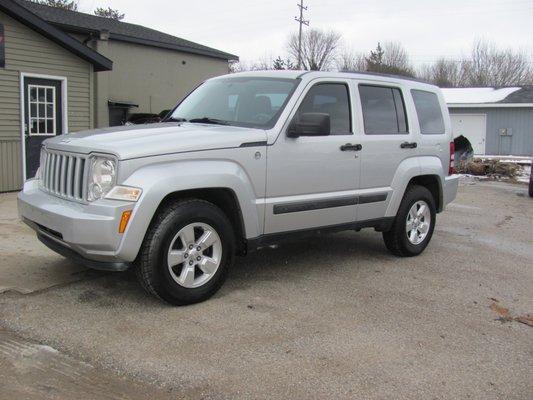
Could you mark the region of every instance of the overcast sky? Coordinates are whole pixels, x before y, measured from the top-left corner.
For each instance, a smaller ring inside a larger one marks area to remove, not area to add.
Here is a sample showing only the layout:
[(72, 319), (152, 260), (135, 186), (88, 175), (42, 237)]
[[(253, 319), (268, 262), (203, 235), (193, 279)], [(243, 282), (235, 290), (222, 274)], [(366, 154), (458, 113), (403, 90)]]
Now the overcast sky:
[[(356, 51), (367, 52), (375, 47), (378, 41), (398, 41), (403, 44), (415, 64), (430, 62), (441, 56), (455, 59), (467, 52), (474, 40), (481, 38), (495, 41), (498, 45), (528, 51), (533, 63), (533, 0), (305, 0), (308, 10), (304, 17), (310, 21), (310, 26), (323, 29), (332, 29), (341, 33), (346, 46)], [(110, 6), (126, 13), (125, 21), (142, 25), (238, 55), (245, 62), (284, 54), (287, 36), (299, 27), (294, 18), (298, 12), (296, 4), (300, 0), (214, 0), (79, 0), (79, 11), (90, 12), (97, 6)]]

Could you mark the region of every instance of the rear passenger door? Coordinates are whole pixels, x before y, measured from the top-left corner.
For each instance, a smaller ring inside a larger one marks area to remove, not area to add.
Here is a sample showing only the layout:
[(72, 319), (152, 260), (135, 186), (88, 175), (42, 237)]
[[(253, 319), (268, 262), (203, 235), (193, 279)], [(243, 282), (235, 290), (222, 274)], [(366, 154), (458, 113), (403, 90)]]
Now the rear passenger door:
[(363, 122), (361, 140), (362, 147), (361, 156), (360, 198), (357, 217), (359, 221), (376, 219), (385, 217), (387, 207), (391, 198), (393, 179), (401, 163), (405, 160), (417, 156), (418, 136), (411, 127), (407, 111), (408, 104), (405, 100), (409, 94), (400, 86), (392, 83), (358, 82), (357, 89), (360, 104), (358, 111)]

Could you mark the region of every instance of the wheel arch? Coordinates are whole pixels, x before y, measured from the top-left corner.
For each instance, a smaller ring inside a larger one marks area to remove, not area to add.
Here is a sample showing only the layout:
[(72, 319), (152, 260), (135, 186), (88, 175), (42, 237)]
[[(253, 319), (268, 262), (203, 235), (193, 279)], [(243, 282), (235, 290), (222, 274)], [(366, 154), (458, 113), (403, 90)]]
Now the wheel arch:
[(246, 229), (244, 224), (244, 220), (241, 208), (236, 194), (232, 189), (225, 187), (211, 187), (209, 188), (199, 188), (195, 189), (179, 190), (169, 193), (162, 199), (153, 216), (152, 220), (159, 212), (170, 204), (177, 201), (185, 199), (197, 199), (206, 201), (211, 203), (218, 207), (227, 217), (230, 220), (235, 236), (238, 253), (246, 253)]
[(241, 236), (242, 240), (236, 240), (239, 244), (243, 243), (247, 237), (257, 237), (262, 227), (263, 218), (260, 214), (261, 209), (257, 206), (256, 195), (251, 180), (239, 164), (225, 160), (187, 160), (157, 164), (153, 164), (140, 168), (124, 181), (124, 185), (140, 187), (144, 190), (141, 197), (135, 205), (131, 218), (117, 255), (121, 259), (132, 262), (136, 257), (149, 226), (158, 210), (170, 201), (187, 198), (196, 198), (208, 201), (222, 209), (231, 221), (237, 236)]
[(442, 183), (438, 175), (419, 175), (421, 176), (416, 176), (410, 179), (408, 186), (417, 185), (422, 186), (428, 189), (431, 193), (433, 197), (435, 202), (435, 206), (437, 213), (441, 212), (443, 209), (443, 194)]
[(441, 161), (438, 157), (423, 156), (405, 159), (399, 166), (393, 179), (391, 186), (394, 191), (386, 212), (386, 216), (394, 217), (396, 215), (398, 208), (409, 185), (418, 184), (427, 188), (433, 194), (437, 212), (441, 212), (444, 206), (443, 195), (443, 191), (444, 173)]

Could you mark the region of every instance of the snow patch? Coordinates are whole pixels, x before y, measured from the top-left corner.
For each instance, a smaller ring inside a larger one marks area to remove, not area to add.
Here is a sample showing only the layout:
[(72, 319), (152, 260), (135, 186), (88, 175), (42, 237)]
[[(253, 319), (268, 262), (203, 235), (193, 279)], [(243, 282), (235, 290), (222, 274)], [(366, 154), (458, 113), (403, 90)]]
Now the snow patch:
[(38, 348), (43, 351), (54, 354), (59, 353), (59, 351), (52, 347), (45, 345), (37, 345)]
[(529, 166), (523, 166), (520, 172), (517, 177), (517, 181), (523, 183), (529, 183), (531, 172), (531, 165)]
[(445, 88), (441, 89), (447, 104), (468, 104), (491, 103), (496, 103), (501, 101), (511, 94), (521, 89), (520, 87), (495, 88), (489, 87), (484, 87), (482, 88)]

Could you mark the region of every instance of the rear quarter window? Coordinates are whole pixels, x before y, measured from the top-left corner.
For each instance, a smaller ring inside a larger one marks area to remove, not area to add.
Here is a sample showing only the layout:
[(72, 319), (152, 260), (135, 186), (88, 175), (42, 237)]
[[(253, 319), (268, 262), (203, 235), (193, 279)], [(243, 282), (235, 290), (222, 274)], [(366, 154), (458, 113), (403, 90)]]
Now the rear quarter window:
[(420, 127), (421, 134), (444, 134), (445, 132), (444, 121), (439, 101), (437, 96), (435, 93), (426, 91), (413, 89), (411, 92), (415, 106)]

